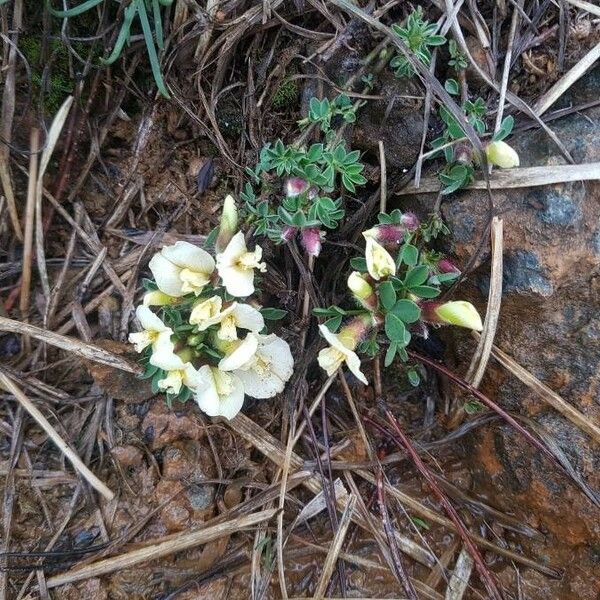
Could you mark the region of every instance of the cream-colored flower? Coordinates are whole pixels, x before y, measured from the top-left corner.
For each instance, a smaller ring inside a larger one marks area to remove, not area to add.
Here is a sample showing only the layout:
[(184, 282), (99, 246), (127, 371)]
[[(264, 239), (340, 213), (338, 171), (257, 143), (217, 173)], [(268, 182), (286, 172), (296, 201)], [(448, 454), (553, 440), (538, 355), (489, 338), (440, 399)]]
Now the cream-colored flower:
[(487, 160), (494, 165), (503, 168), (509, 168), (518, 167), (520, 163), (519, 155), (510, 145), (503, 141), (495, 141), (487, 145), (485, 149)]
[(481, 318), (476, 308), (470, 302), (464, 301), (449, 301), (437, 306), (434, 310), (437, 317), (443, 322), (457, 326), (463, 327), (477, 331), (481, 331), (483, 327)]
[(243, 404), (244, 396), (244, 387), (240, 379), (235, 374), (222, 371), (220, 369), (204, 365), (199, 370), (199, 384), (195, 391), (195, 399), (201, 410), (209, 416), (223, 416), (230, 420), (239, 412)]
[(320, 332), (329, 344), (329, 347), (321, 350), (318, 356), (318, 364), (326, 371), (329, 376), (333, 375), (341, 366), (345, 362), (352, 373), (364, 384), (368, 383), (365, 376), (360, 369), (361, 365), (360, 359), (354, 351), (356, 344), (356, 340), (351, 336), (346, 337), (341, 333), (337, 335), (333, 333), (324, 325), (319, 325)]
[(177, 298), (170, 296), (159, 290), (154, 290), (146, 293), (143, 298), (143, 306), (163, 306), (173, 304), (177, 302)]
[(159, 379), (157, 383), (159, 388), (168, 394), (178, 395), (184, 385), (195, 391), (200, 384), (200, 378), (198, 372), (190, 362), (184, 362), (177, 354), (173, 354), (168, 358), (164, 357), (158, 367), (165, 370), (168, 374), (163, 379)]
[(163, 247), (160, 252), (154, 255), (149, 264), (151, 270), (159, 290), (172, 297), (179, 297), (191, 293), (199, 295), (204, 287), (208, 284), (215, 267), (215, 261), (206, 251), (186, 241), (179, 241), (172, 245)]
[(254, 268), (264, 273), (266, 270), (266, 264), (260, 261), (262, 257), (262, 249), (258, 244), (253, 252), (248, 252), (243, 233), (239, 231), (231, 240), (222, 253), (217, 254), (216, 260), (217, 270), (228, 293), (236, 297), (245, 297), (254, 293)]
[(354, 295), (354, 296), (360, 300), (364, 300), (373, 294), (373, 289), (369, 283), (365, 279), (363, 275), (357, 271), (353, 271), (348, 278), (347, 283), (348, 287)]
[(231, 195), (227, 195), (224, 201), (221, 216), (219, 231), (215, 244), (216, 251), (221, 252), (227, 245), (237, 230), (238, 226), (238, 213), (235, 201)]
[(163, 356), (170, 356), (174, 350), (174, 345), (170, 338), (173, 333), (172, 329), (166, 326), (159, 317), (155, 314), (147, 306), (139, 305), (136, 310), (136, 316), (142, 327), (142, 331), (129, 334), (129, 342), (134, 345), (136, 352), (140, 353), (150, 345), (153, 352), (150, 360), (151, 364), (156, 365), (156, 361)]
[(394, 259), (380, 244), (370, 237), (366, 237), (366, 242), (365, 257), (368, 271), (372, 278), (378, 281), (383, 278), (395, 275), (396, 271), (396, 267)]
[(219, 339), (227, 341), (238, 340), (237, 328), (244, 329), (258, 334), (265, 326), (264, 319), (260, 312), (252, 306), (235, 302), (222, 310), (222, 299), (217, 296), (195, 305), (190, 316), (190, 323), (196, 325), (199, 331), (203, 331), (212, 325), (221, 324), (217, 335)]
[(249, 333), (244, 340), (232, 345), (232, 351), (225, 356), (219, 363), (219, 369), (231, 372), (239, 377), (244, 387), (245, 392), (250, 396), (259, 399), (270, 398), (283, 391), (286, 383), (293, 373), (293, 357), (289, 345), (284, 340), (273, 334), (269, 335), (257, 335), (253, 333)]

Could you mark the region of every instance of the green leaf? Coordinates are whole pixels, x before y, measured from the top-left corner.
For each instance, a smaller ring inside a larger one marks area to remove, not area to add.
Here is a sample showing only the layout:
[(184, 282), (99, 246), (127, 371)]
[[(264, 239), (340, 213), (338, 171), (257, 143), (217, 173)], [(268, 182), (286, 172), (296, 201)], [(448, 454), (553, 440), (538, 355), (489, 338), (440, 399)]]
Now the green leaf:
[(133, 2), (124, 10), (123, 21), (116, 41), (112, 51), (108, 58), (100, 60), (105, 65), (111, 65), (118, 59), (122, 52), (124, 45), (128, 41), (130, 34), (130, 29), (137, 10), (137, 5)]
[(398, 344), (395, 342), (391, 342), (386, 352), (384, 362), (384, 366), (387, 367), (391, 365), (395, 357), (396, 353), (398, 349)]
[(500, 141), (504, 139), (510, 135), (513, 129), (514, 125), (514, 118), (509, 115), (503, 120), (497, 133), (493, 136), (493, 141)]
[(416, 286), (411, 288), (411, 292), (417, 296), (423, 298), (431, 299), (432, 298), (436, 298), (441, 293), (439, 289), (435, 288), (436, 287), (421, 285), (423, 286)]
[(330, 318), (324, 323), (327, 328), (332, 332), (335, 333), (339, 328), (341, 324), (342, 320), (342, 316), (338, 314), (338, 316)]
[(142, 29), (150, 63), (155, 82), (159, 91), (163, 97), (169, 99), (170, 97), (163, 80), (160, 64), (154, 43), (152, 30), (151, 30), (145, 6), (144, 0), (135, 0), (135, 4), (137, 5), (140, 22), (142, 26)]
[(260, 309), (261, 314), (262, 314), (264, 319), (269, 320), (281, 320), (287, 315), (287, 311), (282, 309), (272, 308), (267, 307)]
[(414, 245), (408, 244), (404, 244), (401, 250), (400, 257), (401, 261), (410, 266), (414, 266), (417, 264), (419, 251)]
[(484, 408), (482, 404), (475, 400), (471, 400), (471, 401), (466, 402), (463, 406), (466, 413), (470, 415), (479, 412), (481, 412)]
[(350, 263), (351, 267), (355, 270), (361, 272), (367, 272), (367, 264), (365, 258), (361, 257), (351, 258)]
[(417, 387), (420, 383), (421, 379), (419, 373), (415, 370), (417, 369), (412, 368), (407, 372), (407, 376), (410, 384), (414, 387)]
[(413, 288), (414, 286), (418, 286), (424, 283), (427, 279), (429, 275), (429, 267), (424, 265), (420, 265), (409, 270), (406, 275), (403, 282), (407, 288)]
[(395, 305), (396, 301), (396, 292), (391, 281), (386, 281), (381, 283), (378, 288), (379, 292), (379, 296), (382, 306), (388, 311)]
[(419, 320), (421, 314), (421, 310), (415, 302), (407, 299), (402, 299), (397, 301), (390, 310), (393, 314), (401, 319), (404, 323), (413, 323)]
[(70, 9), (66, 10), (57, 10), (53, 8), (49, 0), (47, 2), (48, 9), (51, 14), (56, 17), (64, 18), (68, 18), (80, 15), (101, 3), (104, 0), (87, 0), (83, 2), (79, 5)]
[(457, 81), (453, 79), (448, 79), (447, 81), (446, 79), (444, 86), (447, 92), (452, 95), (458, 95), (459, 91), (459, 85)]
[(396, 315), (390, 312), (385, 317), (385, 332), (390, 341), (395, 342), (401, 345), (405, 345), (405, 341), (407, 332), (404, 322)]

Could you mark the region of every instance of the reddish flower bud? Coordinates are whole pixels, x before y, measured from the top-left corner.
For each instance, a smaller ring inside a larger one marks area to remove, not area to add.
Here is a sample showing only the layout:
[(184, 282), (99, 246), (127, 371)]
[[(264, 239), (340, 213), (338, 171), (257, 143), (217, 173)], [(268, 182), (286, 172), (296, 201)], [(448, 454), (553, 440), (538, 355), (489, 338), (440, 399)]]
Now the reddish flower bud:
[(285, 226), (282, 230), (281, 234), (281, 238), (284, 243), (288, 242), (294, 237), (297, 232), (297, 228), (290, 226)]
[(322, 237), (321, 231), (317, 228), (306, 228), (301, 230), (301, 240), (304, 247), (308, 254), (312, 256), (316, 257), (320, 254)]
[(299, 177), (291, 177), (285, 180), (284, 191), (287, 197), (295, 197), (308, 191), (309, 187), (309, 183), (305, 180)]
[(439, 260), (437, 266), (439, 273), (455, 273), (460, 274), (461, 272), (460, 270), (453, 261), (447, 258), (443, 258)]
[(418, 218), (413, 212), (407, 212), (402, 215), (401, 222), (409, 231), (413, 231), (419, 228), (420, 224), (420, 220)]

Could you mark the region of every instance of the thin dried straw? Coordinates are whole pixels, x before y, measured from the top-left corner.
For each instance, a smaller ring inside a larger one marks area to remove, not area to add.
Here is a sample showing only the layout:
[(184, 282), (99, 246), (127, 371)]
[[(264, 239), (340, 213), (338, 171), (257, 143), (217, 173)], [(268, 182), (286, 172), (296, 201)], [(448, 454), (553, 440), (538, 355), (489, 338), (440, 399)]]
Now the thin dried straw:
[(56, 431), (41, 412), (22, 391), (9, 376), (0, 370), (0, 386), (12, 394), (22, 406), (47, 434), (53, 442), (72, 464), (73, 466), (88, 483), (109, 501), (114, 498), (114, 494), (85, 464)]
[(349, 494), (346, 506), (341, 518), (334, 538), (326, 558), (314, 595), (314, 600), (321, 600), (325, 598), (326, 590), (343, 544), (350, 524), (353, 516), (356, 503), (356, 496)]
[[(586, 164), (568, 165), (553, 165), (500, 170), (496, 171), (490, 175), (490, 189), (510, 189), (541, 186), (575, 181), (600, 180), (600, 162)], [(440, 189), (440, 181), (435, 177), (422, 178), (419, 189), (415, 190), (410, 183), (394, 194), (401, 196), (419, 193), (438, 193)], [(462, 189), (486, 189), (486, 181), (474, 181)]]
[(479, 386), (490, 357), (498, 323), (502, 296), (503, 254), (503, 221), (497, 217), (493, 217), (491, 224), (491, 234), (492, 258), (487, 310), (481, 337), (467, 373), (465, 379), (475, 387)]
[(139, 365), (134, 364), (123, 358), (107, 351), (95, 345), (82, 342), (74, 338), (64, 336), (42, 328), (4, 317), (0, 317), (0, 331), (28, 335), (41, 341), (75, 354), (76, 356), (100, 363), (128, 372), (138, 374), (142, 371)]
[(581, 9), (597, 16), (600, 16), (600, 6), (592, 4), (583, 0), (565, 0), (570, 4)]
[(149, 541), (146, 546), (116, 556), (83, 566), (49, 578), (47, 583), (49, 589), (70, 583), (104, 575), (120, 570), (130, 568), (140, 564), (179, 552), (238, 532), (243, 529), (248, 528), (271, 519), (276, 513), (276, 509), (271, 509), (244, 516), (195, 531), (181, 534), (165, 541)]
[[(546, 402), (583, 431), (589, 435), (596, 443), (600, 443), (600, 427), (594, 423), (534, 376), (507, 354), (497, 347), (493, 345), (492, 355), (496, 360), (522, 382), (535, 392)], [(475, 337), (479, 337), (479, 334), (475, 333)]]
[(473, 569), (474, 563), (473, 559), (465, 548), (463, 548), (460, 553), (456, 562), (456, 564), (448, 585), (445, 596), (445, 600), (459, 600), (463, 598), (463, 596), (467, 589), (471, 573)]
[(545, 112), (582, 76), (600, 59), (600, 42), (595, 47), (590, 50), (585, 56), (548, 90), (543, 94), (534, 106), (534, 110), (539, 117)]

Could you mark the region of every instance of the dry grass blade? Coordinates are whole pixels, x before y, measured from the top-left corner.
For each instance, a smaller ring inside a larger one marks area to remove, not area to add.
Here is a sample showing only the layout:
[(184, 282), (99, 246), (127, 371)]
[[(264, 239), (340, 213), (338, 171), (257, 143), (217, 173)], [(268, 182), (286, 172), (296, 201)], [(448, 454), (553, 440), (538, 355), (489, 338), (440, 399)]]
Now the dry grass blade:
[[(492, 350), (492, 356), (503, 366), (522, 382), (535, 392), (546, 402), (559, 412), (592, 438), (596, 443), (600, 443), (600, 427), (593, 422), (534, 376), (507, 354), (497, 347), (495, 345)], [(478, 338), (478, 333), (474, 335)]]
[(35, 198), (37, 182), (39, 138), (39, 129), (33, 128), (30, 135), (30, 158), (27, 196), (25, 214), (25, 223), (24, 234), (20, 302), (19, 306), (22, 318), (27, 322), (29, 315), (30, 290), (31, 288), (33, 249), (33, 238), (35, 219)]
[[(591, 163), (574, 165), (554, 165), (501, 170), (490, 175), (490, 189), (509, 189), (533, 187), (577, 181), (600, 180), (600, 162)], [(440, 181), (435, 177), (422, 178), (420, 186), (417, 190), (410, 184), (395, 192), (396, 196), (413, 195), (417, 193), (438, 193), (440, 189)], [(475, 181), (462, 189), (486, 189), (486, 181)]]
[(164, 541), (157, 541), (149, 540), (144, 547), (133, 550), (120, 555), (98, 561), (49, 578), (47, 582), (48, 588), (52, 588), (74, 582), (96, 577), (124, 569), (130, 568), (145, 562), (153, 560), (179, 552), (220, 538), (269, 520), (276, 514), (277, 509), (270, 509), (234, 519), (195, 531), (178, 535), (172, 539)]
[(534, 107), (535, 112), (539, 115), (543, 114), (582, 76), (600, 59), (600, 42), (595, 47), (590, 50), (584, 57), (548, 90), (547, 90), (537, 102)]
[(356, 503), (356, 496), (349, 494), (345, 509), (339, 522), (338, 528), (326, 558), (314, 595), (314, 600), (322, 600), (325, 596), (326, 590), (332, 574), (350, 524), (353, 516)]
[(479, 386), (490, 357), (498, 323), (502, 294), (503, 262), (503, 221), (497, 217), (493, 217), (491, 224), (492, 260), (487, 309), (482, 333), (465, 378), (469, 382), (475, 387)]
[(75, 354), (78, 357), (83, 358), (125, 371), (136, 374), (141, 373), (141, 368), (137, 365), (121, 357), (107, 351), (95, 345), (82, 342), (74, 338), (64, 336), (41, 328), (4, 317), (0, 317), (0, 331), (15, 333), (15, 334), (28, 335), (36, 339)]
[(600, 16), (600, 6), (595, 5), (583, 0), (565, 0), (570, 4), (576, 7), (586, 11), (597, 16)]
[(48, 301), (50, 294), (50, 289), (46, 267), (44, 247), (44, 228), (42, 212), (43, 180), (45, 172), (66, 120), (73, 101), (73, 96), (68, 96), (59, 109), (53, 120), (49, 130), (40, 161), (39, 173), (37, 175), (35, 202), (35, 210), (36, 256), (39, 275), (46, 301)]
[(460, 553), (456, 562), (456, 564), (448, 585), (445, 596), (445, 600), (461, 600), (466, 591), (474, 564), (473, 560), (467, 551), (463, 548)]
[(90, 470), (56, 431), (41, 412), (11, 379), (4, 373), (0, 371), (0, 386), (10, 392), (47, 434), (53, 442), (67, 458), (86, 481), (109, 501), (114, 498), (114, 493), (95, 475)]

